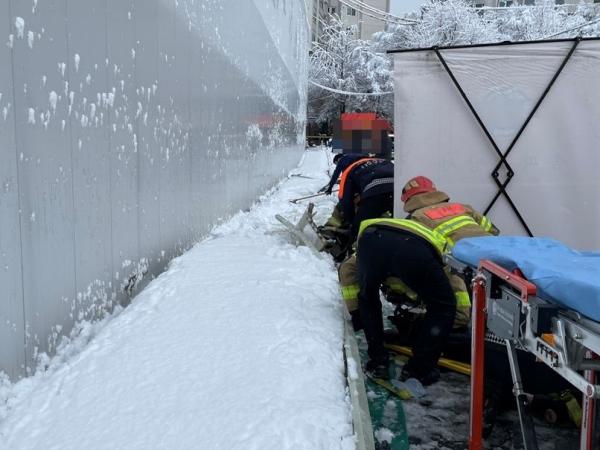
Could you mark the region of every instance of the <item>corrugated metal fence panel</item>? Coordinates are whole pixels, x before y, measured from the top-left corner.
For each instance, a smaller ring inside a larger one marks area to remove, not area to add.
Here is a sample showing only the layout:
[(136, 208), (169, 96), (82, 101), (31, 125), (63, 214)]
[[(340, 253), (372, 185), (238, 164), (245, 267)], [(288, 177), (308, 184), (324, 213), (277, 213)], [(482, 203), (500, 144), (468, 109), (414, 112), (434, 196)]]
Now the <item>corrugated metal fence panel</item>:
[(107, 0), (107, 52), (106, 63), (108, 71), (108, 92), (113, 95), (108, 110), (108, 117), (110, 129), (110, 165), (112, 252), (113, 282), (118, 294), (129, 285), (132, 269), (140, 258), (138, 233), (138, 214), (137, 201), (138, 163), (134, 132), (135, 116), (139, 108), (136, 99), (135, 58), (132, 51), (135, 47), (133, 0)]
[(161, 247), (160, 236), (160, 163), (160, 151), (157, 132), (160, 115), (158, 108), (161, 104), (157, 95), (159, 79), (159, 62), (161, 58), (159, 51), (159, 39), (158, 28), (165, 15), (160, 13), (157, 1), (135, 0), (134, 5), (135, 14), (133, 18), (135, 29), (135, 75), (138, 88), (136, 92), (136, 102), (142, 103), (143, 109), (135, 118), (135, 128), (137, 143), (138, 177), (138, 206), (139, 230), (138, 234), (142, 256), (148, 259), (148, 273), (159, 273), (165, 266), (165, 262), (150, 256), (160, 254)]
[[(12, 75), (11, 50), (9, 45), (0, 45), (0, 343), (0, 360), (11, 377), (17, 376), (25, 361), (24, 337), (23, 294), (21, 267), (21, 239), (19, 219), (18, 174), (15, 135), (15, 120)], [(1, 2), (0, 7), (0, 35), (9, 42), (14, 41), (13, 26), (8, 19), (11, 15), (8, 2)]]
[(108, 89), (108, 73), (106, 40), (98, 37), (106, 36), (106, 0), (81, 0), (69, 2), (67, 6), (68, 42), (70, 56), (68, 66), (69, 97), (73, 91), (71, 111), (67, 111), (71, 136), (75, 222), (75, 257), (76, 299), (69, 302), (75, 318), (102, 316), (103, 310), (110, 309), (113, 290), (111, 284), (113, 274), (111, 218), (111, 185), (108, 181), (111, 175), (110, 144), (109, 137), (111, 132), (109, 115), (106, 101)]
[(53, 351), (61, 335), (67, 334), (77, 320), (95, 318), (128, 299), (179, 254), (224, 218), (246, 207), (297, 163), (302, 149), (309, 33), (303, 5), (290, 1), (253, 2), (198, 0), (46, 0), (40, 3), (11, 0), (0, 7), (4, 22), (0, 26), (0, 36), (9, 36), (9, 45), (0, 48), (0, 267), (0, 368), (12, 377), (25, 374), (25, 366), (34, 367), (37, 352)]
[(11, 10), (14, 17), (16, 36), (13, 47), (13, 57), (17, 150), (19, 157), (19, 177), (23, 270), (24, 301), (27, 341), (27, 357), (30, 362), (38, 352), (51, 348), (61, 330), (69, 331), (71, 302), (75, 293), (74, 188), (72, 170), (69, 113), (74, 107), (73, 87), (69, 82), (69, 66), (74, 58), (68, 52), (66, 21), (66, 0), (41, 1), (33, 15), (31, 3), (11, 0)]

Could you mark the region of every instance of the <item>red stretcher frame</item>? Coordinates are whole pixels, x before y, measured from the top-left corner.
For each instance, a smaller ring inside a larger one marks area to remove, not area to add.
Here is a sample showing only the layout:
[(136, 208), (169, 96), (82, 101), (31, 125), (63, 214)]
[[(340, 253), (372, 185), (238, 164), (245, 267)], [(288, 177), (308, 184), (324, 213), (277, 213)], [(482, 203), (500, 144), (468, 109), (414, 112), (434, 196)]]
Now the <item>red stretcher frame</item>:
[[(497, 277), (502, 283), (510, 286), (520, 293), (520, 300), (527, 304), (529, 297), (537, 295), (537, 287), (533, 284), (518, 274), (513, 273), (488, 260), (481, 260), (477, 272), (473, 280), (473, 303), (471, 365), (472, 369), (471, 386), (469, 436), (469, 450), (483, 450), (484, 382), (484, 348), (487, 314), (486, 316), (487, 288), (493, 277)], [(583, 415), (581, 426), (580, 443), (580, 450), (593, 450), (594, 440), (594, 428), (596, 412), (596, 397), (589, 392), (583, 395), (582, 409)], [(533, 427), (529, 431), (524, 429), (523, 420), (521, 420), (521, 426), (526, 449), (537, 448)], [(596, 381), (596, 371), (587, 369), (584, 373), (585, 379), (594, 385)], [(587, 357), (591, 359), (597, 359), (597, 355), (588, 352)], [(514, 392), (517, 398), (517, 406), (521, 407), (519, 400), (518, 392)], [(528, 433), (533, 433), (533, 442), (529, 438)]]

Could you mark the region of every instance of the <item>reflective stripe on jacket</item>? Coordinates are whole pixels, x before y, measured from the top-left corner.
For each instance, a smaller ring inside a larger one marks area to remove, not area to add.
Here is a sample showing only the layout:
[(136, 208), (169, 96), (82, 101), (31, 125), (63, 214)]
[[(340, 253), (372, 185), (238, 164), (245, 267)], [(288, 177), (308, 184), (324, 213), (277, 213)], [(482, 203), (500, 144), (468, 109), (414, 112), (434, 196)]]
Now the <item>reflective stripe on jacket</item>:
[[(338, 271), (339, 281), (342, 297), (348, 311), (352, 312), (358, 309), (358, 296), (360, 288), (358, 281), (358, 267), (355, 254), (340, 264)], [(454, 324), (455, 329), (466, 327), (469, 323), (471, 312), (471, 302), (464, 281), (459, 276), (451, 273), (449, 267), (445, 266), (444, 270), (449, 280), (455, 296), (456, 302), (456, 312)], [(413, 291), (400, 279), (396, 277), (387, 277), (383, 283), (383, 288), (386, 288), (395, 295), (409, 302), (409, 306), (426, 307), (423, 303)]]
[(460, 215), (446, 221), (434, 228), (434, 231), (438, 232), (446, 239), (450, 247), (454, 247), (455, 241), (450, 237), (462, 228), (469, 226), (475, 226), (480, 228), (478, 223), (471, 217), (466, 215)]
[(411, 219), (418, 222), (440, 234), (448, 242), (448, 249), (452, 248), (458, 240), (467, 237), (473, 237), (495, 235), (499, 233), (498, 229), (484, 216), (469, 206), (464, 204), (443, 202), (420, 208), (412, 212)]
[(342, 173), (340, 177), (340, 180), (338, 194), (338, 199), (341, 200), (343, 199), (345, 185), (348, 177), (352, 170), (357, 166), (363, 164), (370, 160), (377, 159), (379, 158), (363, 158), (353, 163), (346, 168)]
[(359, 228), (358, 240), (366, 228), (370, 226), (377, 226), (403, 230), (425, 239), (428, 242), (435, 248), (441, 257), (446, 252), (448, 247), (446, 238), (436, 231), (427, 227), (416, 221), (408, 219), (375, 218), (362, 221)]

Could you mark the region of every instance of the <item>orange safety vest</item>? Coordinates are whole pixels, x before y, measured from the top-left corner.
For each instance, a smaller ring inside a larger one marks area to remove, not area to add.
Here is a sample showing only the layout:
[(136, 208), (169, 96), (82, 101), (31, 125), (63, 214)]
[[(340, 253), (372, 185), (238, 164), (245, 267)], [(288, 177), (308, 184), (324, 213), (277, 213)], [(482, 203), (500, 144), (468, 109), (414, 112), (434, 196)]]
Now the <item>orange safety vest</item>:
[(352, 170), (357, 166), (366, 162), (370, 160), (380, 159), (382, 158), (372, 158), (368, 157), (368, 158), (361, 159), (353, 163), (345, 169), (342, 173), (340, 177), (340, 181), (338, 193), (338, 199), (341, 200), (343, 199), (343, 194), (347, 178)]

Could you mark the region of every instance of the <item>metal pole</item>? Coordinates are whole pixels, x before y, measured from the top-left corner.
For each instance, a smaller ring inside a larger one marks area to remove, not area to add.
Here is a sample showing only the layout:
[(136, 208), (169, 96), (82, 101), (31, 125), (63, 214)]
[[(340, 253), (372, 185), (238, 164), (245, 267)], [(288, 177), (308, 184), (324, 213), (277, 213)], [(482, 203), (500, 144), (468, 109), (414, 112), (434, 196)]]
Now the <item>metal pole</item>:
[[(326, 195), (325, 192), (321, 192), (321, 193), (314, 194), (307, 196), (294, 199), (290, 200), (290, 202), (295, 203), (296, 203), (299, 201), (316, 197)], [(332, 193), (334, 193), (338, 192), (338, 190), (333, 190)]]
[(471, 389), (469, 450), (483, 450), (483, 425), (484, 403), (484, 345), (486, 321), (485, 314), (486, 290), (486, 277), (480, 270), (473, 280), (473, 306), (472, 329), (471, 356)]
[(513, 384), (513, 392), (516, 399), (519, 418), (524, 446), (525, 450), (537, 450), (538, 446), (533, 421), (527, 409), (527, 396), (523, 388), (515, 347), (511, 340), (505, 339)]
[(580, 37), (576, 38), (550, 39), (520, 41), (516, 42), (506, 41), (493, 43), (475, 44), (469, 44), (449, 46), (440, 46), (420, 48), (400, 49), (385, 51), (389, 54), (398, 53), (408, 53), (440, 50), (453, 50), (458, 49), (490, 47), (515, 46), (533, 44), (542, 44), (564, 42), (571, 42), (577, 39), (584, 41), (595, 41), (600, 40), (600, 37)]
[[(583, 395), (582, 410), (583, 414), (582, 417), (580, 443), (580, 450), (594, 450), (594, 437), (595, 421), (596, 417), (595, 398), (585, 394)], [(596, 380), (596, 373), (592, 370), (585, 370), (584, 375), (585, 379), (592, 384), (595, 384)], [(595, 355), (590, 351), (586, 351), (586, 359), (594, 359)]]

